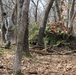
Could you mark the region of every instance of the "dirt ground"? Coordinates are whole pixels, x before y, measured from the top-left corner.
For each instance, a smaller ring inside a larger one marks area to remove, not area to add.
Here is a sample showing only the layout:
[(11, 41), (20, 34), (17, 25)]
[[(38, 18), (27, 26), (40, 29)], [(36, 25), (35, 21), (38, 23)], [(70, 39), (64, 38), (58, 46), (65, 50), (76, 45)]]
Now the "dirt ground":
[[(25, 75), (76, 75), (76, 53), (72, 50), (65, 50), (59, 51), (61, 50), (57, 51), (59, 50), (56, 51), (55, 49), (55, 52), (50, 54), (51, 55), (43, 55), (38, 53), (32, 52), (31, 51), (32, 58), (27, 58), (24, 56), (23, 55), (22, 64), (22, 71), (24, 74)], [(4, 49), (0, 48), (0, 75), (14, 75), (13, 72), (13, 64), (14, 56), (15, 52), (14, 51), (15, 49), (12, 45), (11, 49)], [(58, 55), (57, 53), (58, 51)], [(60, 54), (61, 53), (63, 54)]]

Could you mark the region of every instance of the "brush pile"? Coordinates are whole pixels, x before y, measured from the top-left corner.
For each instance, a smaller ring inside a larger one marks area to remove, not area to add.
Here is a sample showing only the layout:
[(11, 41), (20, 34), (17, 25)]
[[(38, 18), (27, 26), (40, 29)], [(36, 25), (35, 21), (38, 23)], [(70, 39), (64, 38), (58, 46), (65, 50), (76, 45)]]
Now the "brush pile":
[(53, 22), (49, 23), (50, 25), (51, 32), (59, 34), (58, 33), (60, 34), (61, 33), (69, 34), (70, 28), (67, 27), (63, 25), (63, 22), (59, 21), (57, 22)]

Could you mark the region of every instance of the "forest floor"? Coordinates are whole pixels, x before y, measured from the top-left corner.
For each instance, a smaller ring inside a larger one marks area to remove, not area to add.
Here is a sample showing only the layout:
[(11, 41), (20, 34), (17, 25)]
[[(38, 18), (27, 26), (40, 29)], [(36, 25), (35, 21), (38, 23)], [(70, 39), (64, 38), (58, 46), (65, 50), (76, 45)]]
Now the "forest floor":
[[(26, 58), (25, 55), (23, 56), (22, 61), (22, 71), (24, 74), (25, 75), (76, 75), (76, 51), (74, 50), (67, 50), (63, 49), (59, 50), (58, 49), (54, 51), (49, 54), (48, 55), (35, 52), (34, 51), (30, 52), (32, 56), (32, 58)], [(4, 49), (0, 48), (0, 75), (14, 75), (13, 72), (13, 63), (15, 51), (15, 47), (16, 46), (12, 45), (11, 49)]]

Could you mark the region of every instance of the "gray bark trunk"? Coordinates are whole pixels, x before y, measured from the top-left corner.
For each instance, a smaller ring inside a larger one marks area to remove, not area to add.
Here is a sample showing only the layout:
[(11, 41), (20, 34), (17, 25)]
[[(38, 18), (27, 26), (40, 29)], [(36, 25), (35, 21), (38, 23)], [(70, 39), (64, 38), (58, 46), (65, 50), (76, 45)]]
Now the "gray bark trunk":
[(54, 0), (50, 0), (46, 10), (45, 13), (42, 26), (41, 26), (39, 30), (38, 43), (36, 44), (40, 45), (43, 45), (43, 41), (44, 33), (46, 26), (47, 21), (50, 10), (53, 4)]
[(18, 13), (19, 11), (18, 16), (18, 20), (17, 24), (18, 22), (17, 31), (17, 45), (15, 57), (14, 66), (14, 71), (18, 74), (21, 70), (21, 63), (22, 57), (22, 53), (24, 49), (24, 40), (26, 28), (26, 25), (27, 27), (29, 23), (28, 22), (28, 16), (29, 6), (30, 0), (18, 0)]
[(70, 29), (70, 33), (73, 33), (73, 23), (72, 19), (75, 20), (73, 18), (74, 12), (75, 0), (72, 0), (72, 2), (69, 13), (69, 23)]
[(15, 26), (17, 23), (17, 4), (15, 4), (15, 6), (13, 10), (12, 16), (12, 20)]
[(55, 7), (55, 6), (51, 9), (53, 9), (54, 15), (54, 22), (58, 21), (57, 20), (56, 12)]
[(61, 19), (61, 17), (59, 5), (59, 1), (57, 0), (55, 0), (55, 8), (57, 15), (57, 20), (60, 21)]
[(38, 15), (37, 11), (38, 11), (39, 0), (37, 0), (37, 4), (35, 4), (34, 0), (31, 0), (35, 7), (35, 16), (34, 14), (35, 18), (36, 25), (37, 23), (37, 13)]
[(74, 13), (74, 12), (75, 0), (72, 0), (72, 2), (70, 10), (70, 19), (71, 19)]
[(3, 7), (3, 5), (2, 0), (0, 0), (1, 12), (1, 23), (2, 21), (1, 28), (2, 32), (1, 37), (2, 41), (5, 42), (5, 35), (6, 31), (3, 21), (2, 13), (4, 12)]

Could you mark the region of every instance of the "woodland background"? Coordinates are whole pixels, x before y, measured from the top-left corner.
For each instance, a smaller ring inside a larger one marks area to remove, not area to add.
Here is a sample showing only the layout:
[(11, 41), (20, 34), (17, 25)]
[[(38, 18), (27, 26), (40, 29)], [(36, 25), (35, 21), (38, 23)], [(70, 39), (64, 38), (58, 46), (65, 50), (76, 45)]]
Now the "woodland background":
[[(3, 12), (7, 12), (9, 17), (10, 15), (14, 25), (15, 25), (13, 34), (12, 35), (12, 44), (10, 49), (4, 49), (0, 47), (0, 74), (3, 75), (76, 75), (76, 0), (0, 0), (0, 28), (3, 21), (2, 14)], [(5, 41), (4, 35), (5, 35), (1, 30), (0, 33), (0, 46), (4, 44), (3, 41), (4, 39)], [(30, 58), (27, 58), (28, 57)]]

